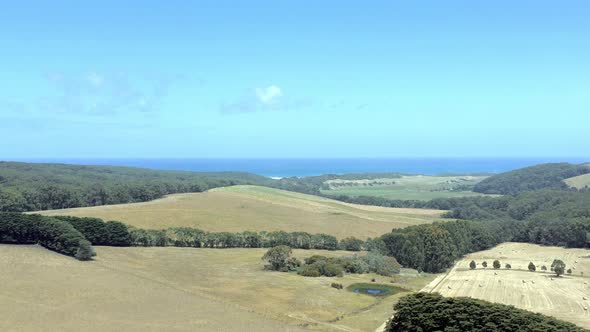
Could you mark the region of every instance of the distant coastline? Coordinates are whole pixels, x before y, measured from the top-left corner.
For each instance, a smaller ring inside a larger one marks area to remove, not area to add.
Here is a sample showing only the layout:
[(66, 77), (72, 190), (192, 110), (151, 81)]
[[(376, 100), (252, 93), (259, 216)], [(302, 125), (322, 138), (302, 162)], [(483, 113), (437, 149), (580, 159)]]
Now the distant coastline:
[(288, 159), (284, 158), (244, 159), (235, 158), (205, 159), (190, 158), (184, 159), (119, 159), (115, 158), (93, 159), (31, 159), (15, 161), (66, 163), (70, 164), (128, 166), (164, 170), (207, 171), (240, 171), (252, 173), (274, 178), (311, 176), (326, 174), (394, 172), (413, 174), (435, 175), (440, 174), (467, 174), (498, 173), (546, 162), (562, 162), (579, 163), (588, 162), (590, 158), (572, 158), (549, 157), (545, 158), (349, 158), (327, 159), (314, 158)]

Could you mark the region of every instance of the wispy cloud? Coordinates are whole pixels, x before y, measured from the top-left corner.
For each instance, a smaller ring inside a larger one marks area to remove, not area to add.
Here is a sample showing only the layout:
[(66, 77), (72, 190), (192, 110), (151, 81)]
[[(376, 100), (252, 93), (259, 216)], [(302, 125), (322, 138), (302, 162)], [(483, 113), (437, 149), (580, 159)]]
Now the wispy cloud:
[(123, 72), (108, 73), (90, 72), (83, 75), (68, 75), (61, 73), (53, 73), (46, 75), (47, 82), (53, 87), (53, 93), (37, 98), (38, 107), (45, 112), (56, 113), (68, 113), (102, 115), (110, 115), (125, 112), (152, 112), (160, 109), (164, 99), (168, 94), (170, 87), (178, 82), (182, 77), (176, 76), (148, 75), (132, 76)]
[(256, 90), (256, 94), (259, 101), (264, 104), (270, 104), (277, 101), (283, 95), (282, 92), (281, 88), (275, 85), (272, 85), (265, 88), (257, 88)]
[(252, 92), (242, 96), (232, 101), (226, 102), (221, 104), (219, 110), (223, 113), (248, 113), (260, 111), (281, 111), (306, 108), (311, 106), (315, 103), (310, 99), (300, 98), (294, 98), (284, 93), (280, 87), (276, 85), (271, 85), (263, 88), (257, 88)]

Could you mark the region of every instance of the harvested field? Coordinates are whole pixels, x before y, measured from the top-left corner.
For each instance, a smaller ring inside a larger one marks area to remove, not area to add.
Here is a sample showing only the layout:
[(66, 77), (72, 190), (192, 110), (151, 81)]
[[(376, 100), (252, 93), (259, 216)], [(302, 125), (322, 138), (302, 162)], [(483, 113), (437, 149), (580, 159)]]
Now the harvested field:
[[(492, 249), (471, 254), (457, 263), (449, 273), (438, 277), (422, 291), (437, 292), (445, 296), (464, 296), (511, 305), (519, 308), (541, 313), (574, 323), (585, 328), (590, 328), (590, 250), (580, 249), (568, 249), (556, 247), (545, 247), (531, 244), (515, 243), (504, 243)], [(572, 268), (572, 274), (557, 278), (554, 273), (540, 271), (544, 264), (549, 271), (553, 259), (560, 259), (564, 261), (567, 269)], [(501, 269), (496, 270), (492, 268), (492, 263), (497, 258), (502, 264)], [(537, 272), (530, 272), (527, 268), (530, 261), (536, 265)], [(479, 264), (474, 271), (469, 268), (470, 260), (475, 260)], [(489, 264), (485, 270), (481, 265), (484, 260)], [(505, 263), (511, 264), (512, 270), (505, 269)]]

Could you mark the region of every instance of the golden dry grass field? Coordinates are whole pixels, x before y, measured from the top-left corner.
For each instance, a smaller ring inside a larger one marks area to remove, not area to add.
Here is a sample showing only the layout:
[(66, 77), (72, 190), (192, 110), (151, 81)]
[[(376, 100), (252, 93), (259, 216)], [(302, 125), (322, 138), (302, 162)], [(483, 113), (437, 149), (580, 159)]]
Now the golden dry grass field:
[[(520, 243), (505, 243), (489, 250), (473, 253), (458, 262), (448, 274), (440, 276), (423, 289), (423, 291), (438, 292), (445, 296), (465, 296), (505, 304), (555, 317), (562, 320), (569, 321), (585, 328), (590, 328), (590, 250), (580, 249), (570, 249), (555, 247), (546, 247), (537, 245)], [(557, 278), (550, 271), (543, 273), (540, 266), (545, 265), (549, 271), (553, 259), (560, 259), (564, 261), (567, 269), (573, 268), (573, 275), (567, 275)], [(496, 258), (503, 264), (500, 270), (493, 270), (492, 263)], [(533, 262), (537, 268), (537, 272), (531, 272), (527, 269), (529, 262)], [(478, 263), (476, 270), (470, 270), (469, 265), (472, 259)], [(484, 260), (489, 264), (485, 270), (481, 265)], [(506, 263), (511, 264), (512, 269), (508, 270), (504, 267)]]
[(185, 226), (198, 228), (208, 231), (226, 231), (233, 232), (250, 230), (255, 231), (305, 231), (311, 233), (325, 233), (341, 238), (348, 236), (362, 238), (379, 236), (396, 228), (425, 223), (430, 223), (440, 218), (441, 210), (387, 208), (383, 207), (355, 205), (315, 196), (257, 186), (234, 186), (214, 189), (203, 193), (179, 194), (171, 195), (161, 199), (143, 203), (127, 204), (45, 211), (39, 212), (45, 215), (66, 215), (90, 217), (97, 217), (107, 220), (118, 220), (137, 227), (152, 229)]
[(565, 183), (569, 186), (573, 188), (581, 189), (586, 187), (590, 187), (590, 173), (586, 174), (585, 174), (570, 178), (564, 180)]
[[(372, 274), (346, 275), (341, 278), (308, 278), (289, 273), (263, 271), (262, 257), (265, 249), (205, 249), (166, 247), (140, 248), (98, 247), (95, 261), (81, 262), (36, 246), (14, 245), (0, 245), (0, 295), (0, 331), (258, 331), (292, 331), (309, 330), (332, 331), (372, 331), (391, 315), (392, 306), (403, 293), (381, 299), (330, 287), (331, 282), (339, 282), (345, 286), (358, 282), (370, 282), (370, 278), (376, 278), (377, 282), (400, 286), (410, 290), (419, 290), (433, 279), (432, 275), (418, 275), (407, 270), (399, 276), (388, 278)], [(315, 254), (332, 255), (350, 255), (350, 253), (338, 251), (294, 250), (294, 256), (301, 258)]]

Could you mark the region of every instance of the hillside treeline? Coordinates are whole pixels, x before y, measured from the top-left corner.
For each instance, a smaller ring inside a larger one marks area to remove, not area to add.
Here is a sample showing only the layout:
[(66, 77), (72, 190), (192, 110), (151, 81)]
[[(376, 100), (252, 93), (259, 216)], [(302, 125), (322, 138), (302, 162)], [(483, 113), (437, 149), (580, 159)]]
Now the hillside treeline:
[(89, 260), (94, 255), (94, 251), (89, 241), (77, 230), (69, 223), (58, 219), (37, 215), (28, 215), (17, 213), (0, 213), (0, 243), (23, 244), (37, 244), (62, 254), (75, 257), (80, 260)]
[(516, 308), (512, 306), (468, 298), (447, 298), (438, 294), (424, 293), (416, 293), (403, 297), (394, 307), (395, 315), (387, 324), (385, 332), (444, 331), (486, 331), (525, 332), (523, 331), (550, 332), (559, 331), (570, 332), (587, 331), (575, 325), (544, 315)]
[(428, 272), (440, 272), (453, 265), (454, 261), (466, 254), (490, 248), (500, 243), (510, 241), (569, 247), (586, 247), (590, 245), (590, 193), (552, 190), (544, 190), (524, 193), (519, 195), (493, 198), (471, 198), (462, 200), (460, 204), (447, 213), (446, 218), (459, 218), (459, 220), (413, 226), (395, 230), (381, 237), (388, 254), (395, 257), (402, 265)]
[(67, 208), (148, 201), (162, 197), (167, 194), (205, 191), (211, 188), (241, 184), (256, 184), (263, 185), (272, 180), (254, 174), (234, 172), (204, 173), (198, 172), (164, 171), (125, 167), (68, 165), (64, 164), (44, 164), (9, 162), (0, 162), (0, 212), (18, 212)]
[(590, 167), (583, 165), (577, 165), (566, 163), (548, 163), (527, 167), (495, 175), (485, 179), (475, 185), (473, 191), (488, 194), (493, 194), (512, 195), (527, 191), (532, 191), (542, 189), (568, 189), (567, 184), (562, 180), (572, 177), (588, 173), (590, 173)]

